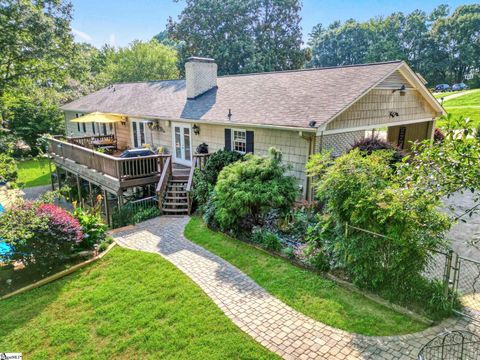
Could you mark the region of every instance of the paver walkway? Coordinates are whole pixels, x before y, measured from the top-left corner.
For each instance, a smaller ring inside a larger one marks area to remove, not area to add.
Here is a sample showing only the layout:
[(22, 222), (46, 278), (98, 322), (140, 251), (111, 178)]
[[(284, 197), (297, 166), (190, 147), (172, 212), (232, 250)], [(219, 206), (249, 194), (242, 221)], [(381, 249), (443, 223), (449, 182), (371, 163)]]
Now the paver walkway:
[(476, 331), (475, 327), (463, 318), (450, 319), (437, 326), (428, 329), (420, 333), (401, 336), (379, 337), (371, 337), (353, 334), (327, 326), (296, 311), (268, 293), (238, 269), (224, 260), (184, 238), (183, 230), (189, 219), (188, 217), (168, 217), (162, 216), (113, 234), (117, 243), (127, 248), (149, 252), (158, 253), (181, 270), (203, 289), (206, 293), (235, 324), (267, 348), (286, 359), (415, 359), (421, 346), (436, 335), (446, 330), (465, 329)]

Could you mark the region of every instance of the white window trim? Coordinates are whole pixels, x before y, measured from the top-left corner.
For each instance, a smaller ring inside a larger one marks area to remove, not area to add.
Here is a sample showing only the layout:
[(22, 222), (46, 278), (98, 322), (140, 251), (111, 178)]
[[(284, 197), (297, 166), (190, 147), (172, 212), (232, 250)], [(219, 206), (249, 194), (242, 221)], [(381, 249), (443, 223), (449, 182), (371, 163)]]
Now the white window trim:
[[(246, 129), (231, 128), (231, 149), (241, 154), (246, 154), (247, 150), (247, 133)], [(243, 132), (245, 134), (245, 138), (244, 142), (245, 146), (245, 151), (242, 151), (244, 152), (235, 149), (234, 135), (235, 131), (239, 132)]]

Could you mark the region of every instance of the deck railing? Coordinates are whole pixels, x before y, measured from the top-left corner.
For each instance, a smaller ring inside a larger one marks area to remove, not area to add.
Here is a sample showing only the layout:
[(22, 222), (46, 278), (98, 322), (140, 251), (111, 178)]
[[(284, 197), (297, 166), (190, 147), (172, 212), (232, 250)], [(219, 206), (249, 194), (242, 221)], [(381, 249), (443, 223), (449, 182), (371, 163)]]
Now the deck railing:
[(49, 138), (49, 152), (62, 158), (71, 160), (103, 174), (111, 176), (122, 181), (132, 179), (152, 176), (161, 174), (166, 162), (170, 155), (155, 155), (132, 158), (120, 158), (98, 152), (88, 148), (69, 142), (63, 140), (59, 138)]
[(169, 156), (164, 164), (160, 178), (160, 179), (157, 185), (156, 191), (159, 201), (158, 203), (160, 208), (162, 203), (168, 183), (169, 180), (172, 174), (172, 167), (171, 156)]
[(195, 169), (199, 168), (197, 169), (203, 170), (210, 155), (211, 154), (194, 154), (193, 157), (192, 166), (190, 170), (189, 176), (186, 188), (188, 205), (188, 213), (190, 214), (192, 207), (193, 199), (192, 188), (194, 184), (193, 183), (193, 177)]
[(107, 135), (88, 136), (82, 137), (68, 137), (66, 138), (67, 142), (88, 148), (93, 148), (92, 141), (97, 141), (108, 140), (115, 141), (115, 137), (112, 133)]

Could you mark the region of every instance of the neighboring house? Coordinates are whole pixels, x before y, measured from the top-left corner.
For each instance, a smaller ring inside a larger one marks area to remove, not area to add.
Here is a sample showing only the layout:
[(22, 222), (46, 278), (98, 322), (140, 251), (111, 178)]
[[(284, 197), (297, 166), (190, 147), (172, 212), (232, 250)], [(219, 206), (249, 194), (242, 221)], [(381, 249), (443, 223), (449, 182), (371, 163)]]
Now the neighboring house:
[[(291, 172), (298, 180), (303, 198), (310, 198), (309, 184), (305, 174), (305, 165), (309, 156), (324, 149), (331, 149), (336, 156), (348, 149), (353, 142), (374, 130), (385, 130), (388, 141), (405, 149), (409, 149), (409, 142), (432, 138), (435, 119), (444, 113), (443, 108), (425, 87), (424, 82), (402, 61), (302, 70), (217, 77), (217, 66), (212, 59), (193, 57), (186, 64), (186, 80), (177, 80), (114, 84), (63, 106), (68, 136), (90, 136), (115, 132), (118, 148), (136, 148), (148, 144), (166, 149), (172, 156), (173, 163), (191, 166), (196, 147), (202, 143), (208, 144), (210, 153), (223, 148), (263, 155), (273, 146), (281, 150), (285, 161), (291, 165)], [(122, 114), (126, 120), (113, 129), (110, 125), (70, 123), (73, 118), (95, 111)]]

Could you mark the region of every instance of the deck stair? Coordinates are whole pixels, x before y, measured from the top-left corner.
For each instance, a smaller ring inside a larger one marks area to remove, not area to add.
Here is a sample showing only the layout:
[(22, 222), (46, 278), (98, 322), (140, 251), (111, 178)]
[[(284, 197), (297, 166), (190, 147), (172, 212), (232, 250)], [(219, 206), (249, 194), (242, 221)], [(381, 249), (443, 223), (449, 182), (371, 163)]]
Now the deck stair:
[(168, 182), (162, 204), (162, 213), (166, 215), (187, 215), (189, 212), (189, 198), (186, 189), (189, 179), (190, 168), (174, 168), (171, 176)]

